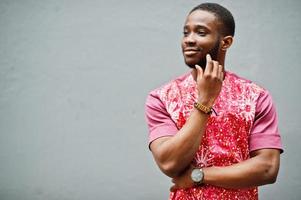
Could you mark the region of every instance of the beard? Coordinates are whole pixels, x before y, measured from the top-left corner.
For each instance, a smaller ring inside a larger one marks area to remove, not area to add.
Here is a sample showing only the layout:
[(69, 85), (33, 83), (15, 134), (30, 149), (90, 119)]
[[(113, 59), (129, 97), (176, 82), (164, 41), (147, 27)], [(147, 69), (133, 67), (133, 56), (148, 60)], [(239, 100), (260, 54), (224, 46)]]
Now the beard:
[[(210, 55), (212, 59), (213, 60), (217, 60), (219, 48), (220, 44), (219, 46), (219, 42), (218, 40), (213, 48), (209, 50), (207, 54), (211, 54)], [(204, 69), (202, 70), (205, 70), (207, 61), (206, 59), (206, 55), (202, 58), (201, 59), (198, 64), (200, 66)]]
[[(219, 39), (218, 39), (215, 44), (214, 47), (209, 50), (200, 60), (197, 64), (198, 65), (204, 70), (205, 70), (207, 61), (206, 58), (206, 54), (210, 54), (210, 55), (212, 59), (213, 60), (217, 60), (219, 49), (220, 46)], [(187, 65), (191, 68), (195, 68), (195, 65)], [(201, 51), (203, 51), (202, 49)]]

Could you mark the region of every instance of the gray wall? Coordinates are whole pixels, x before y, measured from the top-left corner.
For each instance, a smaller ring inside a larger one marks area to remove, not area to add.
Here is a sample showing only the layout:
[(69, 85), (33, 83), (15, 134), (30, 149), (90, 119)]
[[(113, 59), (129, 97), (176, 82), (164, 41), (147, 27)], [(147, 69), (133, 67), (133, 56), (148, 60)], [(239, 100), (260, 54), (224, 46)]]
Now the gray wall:
[[(57, 1), (45, 0), (41, 1), (25, 0), (0, 0), (0, 174), (0, 200), (32, 200), (133, 199), (167, 199), (170, 182), (157, 168), (147, 147), (147, 130), (144, 118), (144, 103), (147, 92), (186, 71), (180, 48), (183, 22), (188, 11), (200, 2), (191, 0), (179, 1), (170, 0), (162, 1), (149, 0), (145, 1), (79, 1), (63, 0)], [(226, 68), (233, 71), (266, 87), (272, 94), (279, 113), (279, 124), (286, 153), (281, 155), (281, 167), (277, 183), (259, 188), (261, 199), (285, 199), (296, 200), (301, 198), (300, 148), (300, 83), (301, 1), (266, 0), (244, 1), (218, 1), (230, 9), (236, 18), (237, 28), (234, 44), (228, 54)]]

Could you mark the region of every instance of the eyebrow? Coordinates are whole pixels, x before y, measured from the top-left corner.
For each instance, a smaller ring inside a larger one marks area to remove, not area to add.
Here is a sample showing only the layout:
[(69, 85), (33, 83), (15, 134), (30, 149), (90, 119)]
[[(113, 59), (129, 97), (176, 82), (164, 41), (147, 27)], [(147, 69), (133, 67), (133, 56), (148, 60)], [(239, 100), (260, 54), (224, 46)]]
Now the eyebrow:
[[(198, 24), (192, 27), (195, 29), (204, 29), (209, 31), (211, 30), (207, 27), (203, 25)], [(186, 25), (182, 28), (185, 29), (190, 28), (188, 27), (190, 26)]]

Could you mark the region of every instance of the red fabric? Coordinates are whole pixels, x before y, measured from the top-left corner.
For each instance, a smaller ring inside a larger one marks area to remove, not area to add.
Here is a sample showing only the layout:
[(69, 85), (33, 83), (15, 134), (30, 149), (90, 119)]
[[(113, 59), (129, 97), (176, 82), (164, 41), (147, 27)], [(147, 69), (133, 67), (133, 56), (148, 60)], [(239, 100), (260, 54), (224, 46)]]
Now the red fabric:
[[(266, 90), (247, 80), (241, 78), (230, 72), (226, 72), (225, 80), (223, 82), (222, 90), (213, 107), (217, 111), (218, 115), (210, 115), (199, 149), (196, 153), (193, 163), (197, 167), (226, 166), (248, 159), (251, 151), (263, 148), (276, 148), (282, 150), (281, 142), (277, 122), (277, 115), (270, 96)], [(189, 116), (197, 97), (196, 84), (190, 73), (188, 73), (151, 92), (146, 101), (146, 117), (149, 128), (149, 143), (160, 137), (175, 135), (184, 125)], [(229, 200), (236, 199), (245, 199), (254, 200), (258, 199), (258, 194), (257, 187), (244, 189), (228, 189), (217, 187), (210, 185), (206, 185), (201, 187), (178, 190), (170, 194), (170, 199), (178, 200), (183, 199), (204, 199), (208, 200), (219, 199)]]

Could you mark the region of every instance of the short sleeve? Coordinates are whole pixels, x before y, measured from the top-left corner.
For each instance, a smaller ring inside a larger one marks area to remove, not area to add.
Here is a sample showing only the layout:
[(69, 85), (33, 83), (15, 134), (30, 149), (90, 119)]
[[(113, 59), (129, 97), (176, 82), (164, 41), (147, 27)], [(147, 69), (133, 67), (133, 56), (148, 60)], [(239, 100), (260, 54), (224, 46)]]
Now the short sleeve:
[(278, 128), (278, 120), (276, 110), (271, 97), (267, 90), (261, 93), (258, 99), (256, 107), (254, 124), (251, 130), (249, 141), (250, 148), (250, 152), (256, 150), (267, 148), (279, 149), (282, 153), (283, 151), (280, 134)]
[(156, 140), (158, 138), (166, 136), (174, 136), (178, 131), (178, 129), (174, 122), (166, 110), (161, 100), (154, 93), (150, 93), (147, 98), (146, 100), (145, 109), (145, 114), (148, 127), (149, 131), (149, 135), (148, 140), (150, 145), (152, 141)]

